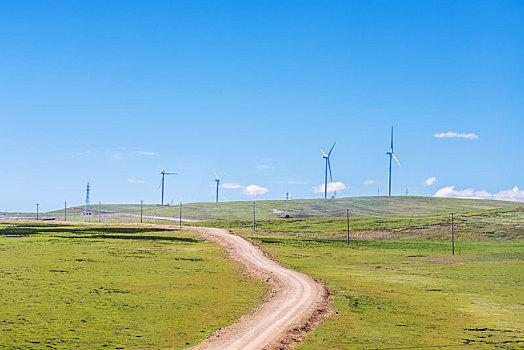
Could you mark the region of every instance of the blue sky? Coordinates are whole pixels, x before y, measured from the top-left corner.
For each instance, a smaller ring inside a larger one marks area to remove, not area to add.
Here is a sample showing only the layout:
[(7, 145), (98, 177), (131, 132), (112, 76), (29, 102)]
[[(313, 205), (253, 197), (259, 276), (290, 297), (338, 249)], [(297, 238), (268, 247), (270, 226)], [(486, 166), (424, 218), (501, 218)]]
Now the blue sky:
[[(88, 180), (92, 187), (92, 202), (113, 203), (160, 202), (160, 169), (179, 172), (166, 180), (166, 199), (177, 202), (210, 201), (214, 200), (214, 169), (224, 176), (221, 200), (254, 199), (244, 186), (255, 185), (268, 191), (255, 199), (282, 199), (287, 191), (295, 198), (321, 198), (312, 188), (323, 183), (323, 161), (320, 150), (338, 141), (331, 158), (334, 180), (348, 187), (337, 196), (386, 194), (390, 126), (395, 125), (395, 150), (402, 166), (393, 168), (393, 194), (442, 195), (523, 199), (524, 97), (524, 3), (520, 1), (172, 1), (21, 1), (0, 3), (0, 119), (2, 123), (0, 181), (0, 210), (34, 210), (34, 203), (40, 202), (42, 210), (58, 209), (65, 202), (82, 205)], [(436, 138), (435, 133), (472, 133), (479, 138)], [(430, 186), (424, 182), (430, 177), (437, 178)]]

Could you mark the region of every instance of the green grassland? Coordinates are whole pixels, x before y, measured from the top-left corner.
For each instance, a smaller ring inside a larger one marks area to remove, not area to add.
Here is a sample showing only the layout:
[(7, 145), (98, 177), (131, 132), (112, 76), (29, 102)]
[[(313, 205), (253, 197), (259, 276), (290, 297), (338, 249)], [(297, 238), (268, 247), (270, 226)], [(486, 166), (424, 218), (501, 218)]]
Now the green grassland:
[[(450, 240), (451, 222), (451, 214), (438, 214), (436, 215), (401, 216), (364, 217), (349, 217), (350, 238), (363, 239), (437, 240)], [(457, 239), (474, 241), (481, 240), (509, 240), (517, 238), (524, 238), (524, 205), (510, 208), (483, 210), (459, 213), (454, 215), (454, 228)], [(256, 220), (256, 231), (260, 234), (275, 234), (296, 235), (302, 237), (308, 237), (341, 238), (347, 236), (347, 217), (336, 217), (332, 218), (297, 218)], [(253, 232), (252, 220), (217, 220), (192, 223), (186, 223), (186, 225), (193, 225), (224, 228), (240, 232)]]
[(267, 220), (257, 222), (258, 232), (252, 232), (249, 221), (224, 221), (206, 222), (205, 225), (228, 226), (262, 246), (272, 257), (287, 266), (322, 280), (332, 291), (334, 316), (310, 333), (300, 349), (380, 349), (433, 348), (518, 349), (524, 342), (524, 263), (524, 207), (465, 212), (455, 217), (455, 256), (451, 256), (450, 214), (407, 217), (352, 217), (350, 221), (351, 241), (346, 245), (346, 218), (318, 218)]
[[(311, 217), (337, 217), (344, 216), (346, 208), (349, 208), (353, 216), (382, 216), (423, 215), (456, 212), (493, 209), (506, 208), (515, 206), (515, 202), (488, 200), (405, 196), (399, 197), (374, 197), (352, 197), (332, 199), (297, 199), (289, 201), (289, 212), (291, 216), (296, 218)], [(250, 220), (253, 215), (253, 201), (238, 201), (237, 202), (203, 203), (190, 203), (182, 205), (182, 216), (188, 219), (207, 220)], [(268, 219), (277, 217), (273, 212), (273, 208), (285, 212), (285, 200), (256, 200), (256, 216), (260, 219)], [(100, 210), (104, 213), (118, 213), (134, 215), (140, 215), (140, 204), (102, 204), (101, 206), (91, 205), (94, 212)], [(171, 206), (143, 205), (143, 215), (150, 216), (156, 216), (179, 217), (179, 205)], [(84, 207), (76, 207), (69, 210), (69, 215), (79, 215)], [(57, 210), (50, 213), (50, 216), (63, 217), (63, 210)]]
[[(183, 218), (218, 218), (183, 224), (225, 228), (237, 232), (259, 244), (273, 257), (287, 266), (318, 278), (332, 290), (335, 315), (309, 334), (300, 349), (380, 349), (433, 348), (517, 349), (522, 346), (524, 317), (524, 267), (522, 261), (524, 253), (524, 206), (512, 202), (414, 197), (365, 197), (330, 200), (316, 200), (290, 201), (292, 219), (272, 218), (272, 209), (283, 210), (284, 201), (257, 201), (256, 233), (252, 229), (252, 202), (210, 203), (187, 204), (183, 206)], [(141, 206), (124, 205), (102, 206), (101, 222), (138, 222), (138, 218), (121, 215), (136, 215)], [(178, 217), (178, 207), (145, 206), (144, 215)], [(208, 251), (202, 251), (201, 260), (208, 261), (221, 252), (217, 247), (197, 240), (188, 246), (215, 247)], [(261, 299), (261, 286), (245, 277), (252, 298), (244, 302), (247, 311), (251, 301)], [(194, 320), (207, 315), (200, 313), (187, 323), (180, 322), (180, 331), (189, 334)], [(454, 212), (455, 256), (451, 256), (451, 212)], [(350, 208), (350, 245), (346, 244), (346, 207)], [(99, 221), (96, 215), (83, 218), (79, 216), (74, 220)], [(229, 308), (222, 315), (230, 323), (236, 316), (229, 316)], [(231, 307), (231, 299), (225, 298), (221, 306)], [(191, 234), (176, 230), (176, 235), (184, 234), (195, 240)], [(52, 233), (48, 239), (63, 239)], [(143, 222), (160, 222), (145, 218)], [(209, 286), (201, 282), (202, 291)], [(119, 339), (118, 344), (129, 347)], [(0, 258), (4, 247), (0, 244)], [(67, 233), (75, 237), (80, 233)], [(188, 299), (181, 299), (184, 306)], [(23, 237), (10, 237), (17, 240)]]
[(524, 272), (522, 260), (524, 253), (523, 241), (459, 242), (461, 254), (451, 258), (449, 242), (429, 241), (351, 241), (349, 247), (343, 240), (319, 238), (250, 235), (249, 238), (261, 245), (275, 258), (287, 266), (322, 280), (333, 292), (335, 315), (308, 335), (307, 341), (301, 345), (300, 349), (418, 349), (428, 347), (491, 349), (495, 348), (516, 349), (524, 342), (523, 326), (524, 322), (523, 286)]
[(199, 222), (194, 225), (221, 227), (238, 232), (262, 246), (272, 257), (287, 266), (315, 277), (322, 281), (332, 290), (335, 315), (309, 335), (300, 349), (377, 349), (436, 348), (518, 349), (524, 341), (524, 284), (524, 206), (464, 211), (454, 215), (455, 241), (455, 256), (451, 256), (451, 214), (441, 214), (405, 216), (350, 217), (350, 245), (346, 244), (347, 221), (345, 217), (273, 219), (256, 220), (257, 232), (252, 232), (252, 220), (220, 220)]
[(261, 302), (265, 296), (266, 285), (244, 274), (238, 263), (227, 258), (225, 250), (217, 245), (198, 238), (190, 231), (161, 230), (153, 228), (117, 226), (103, 227), (80, 225), (71, 226), (30, 224), (26, 223), (4, 224), (0, 228), (0, 348), (114, 348), (184, 348), (199, 343), (214, 331), (234, 322)]

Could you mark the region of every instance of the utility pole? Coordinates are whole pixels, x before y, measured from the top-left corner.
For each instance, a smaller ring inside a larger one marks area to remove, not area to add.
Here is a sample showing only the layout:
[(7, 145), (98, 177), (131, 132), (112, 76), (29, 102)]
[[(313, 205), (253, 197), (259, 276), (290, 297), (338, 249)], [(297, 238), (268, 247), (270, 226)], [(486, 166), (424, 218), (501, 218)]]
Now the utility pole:
[(36, 203), (36, 219), (38, 222), (39, 218), (39, 203)]
[(451, 225), (452, 241), (452, 255), (454, 255), (454, 217), (452, 212), (451, 215)]
[(349, 209), (346, 209), (347, 225), (347, 245), (349, 245)]
[(182, 201), (180, 201), (179, 208), (179, 226), (182, 226)]
[(65, 200), (64, 205), (64, 221), (67, 221), (67, 203)]
[(140, 223), (144, 222), (143, 221), (142, 217), (143, 211), (143, 200), (141, 200), (140, 211)]
[(256, 220), (255, 215), (255, 201), (253, 201), (253, 231), (256, 231), (255, 218)]

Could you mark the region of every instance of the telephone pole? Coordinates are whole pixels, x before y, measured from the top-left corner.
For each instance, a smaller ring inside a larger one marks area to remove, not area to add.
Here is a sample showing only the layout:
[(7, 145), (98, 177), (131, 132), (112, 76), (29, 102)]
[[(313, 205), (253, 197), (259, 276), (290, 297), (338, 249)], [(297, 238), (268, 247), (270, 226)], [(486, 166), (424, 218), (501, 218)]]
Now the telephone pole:
[(180, 201), (179, 210), (179, 226), (182, 226), (182, 201)]
[(256, 220), (255, 215), (255, 201), (253, 201), (253, 231), (256, 231), (256, 227), (255, 220)]
[(350, 238), (349, 233), (349, 209), (346, 209), (347, 225), (347, 245), (349, 245), (349, 236)]
[(452, 255), (454, 255), (454, 216), (452, 212), (451, 215), (451, 226), (452, 242)]

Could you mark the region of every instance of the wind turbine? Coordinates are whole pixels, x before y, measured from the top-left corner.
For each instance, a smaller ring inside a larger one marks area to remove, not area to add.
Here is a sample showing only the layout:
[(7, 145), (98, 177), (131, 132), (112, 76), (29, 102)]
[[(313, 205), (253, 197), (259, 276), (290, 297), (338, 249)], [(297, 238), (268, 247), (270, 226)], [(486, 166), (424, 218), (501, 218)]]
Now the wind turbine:
[(163, 168), (162, 171), (159, 173), (162, 175), (161, 184), (162, 190), (161, 205), (163, 206), (164, 195), (164, 191), (165, 175), (179, 175), (176, 173), (170, 172), (166, 172)]
[(389, 182), (389, 196), (391, 196), (391, 171), (392, 163), (392, 159), (393, 157), (399, 166), (400, 166), (400, 164), (397, 158), (394, 153), (393, 148), (393, 125), (391, 128), (391, 150), (385, 154), (389, 155)]
[(328, 169), (329, 167), (329, 171), (331, 182), (333, 181), (332, 178), (332, 174), (330, 165), (330, 161), (329, 159), (336, 142), (332, 145), (332, 146), (330, 150), (327, 154), (321, 149), (321, 154), (322, 152), (323, 157), (326, 161), (325, 170), (325, 200), (327, 197), (327, 175)]
[(214, 169), (213, 171), (215, 176), (215, 180), (217, 185), (216, 190), (216, 201), (218, 204), (219, 192), (219, 184), (222, 179), (222, 177), (219, 177), (216, 171)]

